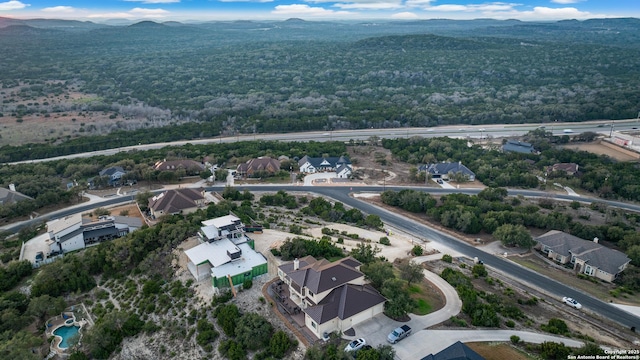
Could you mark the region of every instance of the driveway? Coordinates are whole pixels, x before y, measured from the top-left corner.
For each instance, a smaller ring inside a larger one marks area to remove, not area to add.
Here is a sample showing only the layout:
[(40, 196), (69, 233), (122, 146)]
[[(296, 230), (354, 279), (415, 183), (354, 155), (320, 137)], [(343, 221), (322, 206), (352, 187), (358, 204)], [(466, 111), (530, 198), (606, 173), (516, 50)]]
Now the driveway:
[(509, 342), (512, 335), (520, 337), (521, 341), (529, 343), (541, 343), (546, 341), (562, 343), (570, 347), (580, 347), (584, 345), (583, 342), (562, 337), (532, 332), (511, 330), (421, 330), (423, 331), (414, 332), (411, 336), (392, 346), (396, 352), (396, 357), (400, 359), (419, 359), (428, 355), (437, 353), (458, 341), (465, 343), (470, 342)]
[(307, 175), (304, 178), (304, 186), (314, 186), (316, 182), (317, 183), (323, 182), (326, 184), (324, 185), (329, 184), (329, 179), (336, 178), (337, 174), (334, 172), (324, 172), (320, 173), (316, 173)]

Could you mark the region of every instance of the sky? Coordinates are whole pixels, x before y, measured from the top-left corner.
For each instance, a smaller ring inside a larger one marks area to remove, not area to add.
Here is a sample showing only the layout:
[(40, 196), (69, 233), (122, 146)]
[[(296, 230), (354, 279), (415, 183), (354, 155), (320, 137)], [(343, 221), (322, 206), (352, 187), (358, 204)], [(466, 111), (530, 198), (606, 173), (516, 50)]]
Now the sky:
[(516, 0), (512, 2), (472, 0), (12, 0), (8, 1), (0, 0), (0, 17), (6, 17), (26, 19), (33, 18), (49, 18), (87, 20), (98, 22), (115, 19), (167, 21), (210, 20), (281, 20), (291, 18), (299, 18), (307, 20), (353, 20), (376, 19), (382, 20), (405, 19), (473, 19), (482, 18), (505, 19), (517, 19), (525, 21), (602, 18), (607, 17), (640, 17), (640, 0)]

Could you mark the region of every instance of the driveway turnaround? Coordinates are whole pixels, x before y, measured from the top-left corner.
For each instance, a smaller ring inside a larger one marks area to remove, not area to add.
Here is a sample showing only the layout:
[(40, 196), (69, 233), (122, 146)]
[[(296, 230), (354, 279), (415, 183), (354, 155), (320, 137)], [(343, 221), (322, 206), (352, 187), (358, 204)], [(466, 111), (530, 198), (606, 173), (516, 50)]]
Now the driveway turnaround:
[(392, 345), (395, 349), (397, 358), (404, 360), (415, 359), (420, 359), (428, 355), (437, 353), (458, 341), (465, 343), (470, 342), (509, 342), (512, 335), (518, 336), (520, 340), (529, 343), (535, 343), (552, 342), (563, 343), (567, 346), (572, 347), (580, 347), (584, 345), (584, 342), (557, 336), (524, 331), (508, 330), (423, 330), (416, 333), (414, 329), (414, 334), (394, 345)]

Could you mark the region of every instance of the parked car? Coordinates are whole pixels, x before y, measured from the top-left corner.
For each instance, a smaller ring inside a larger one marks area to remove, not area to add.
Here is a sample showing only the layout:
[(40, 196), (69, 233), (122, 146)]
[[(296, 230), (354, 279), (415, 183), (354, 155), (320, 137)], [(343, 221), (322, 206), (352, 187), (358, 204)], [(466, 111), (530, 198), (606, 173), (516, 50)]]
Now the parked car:
[(35, 256), (35, 260), (36, 262), (41, 261), (45, 260), (44, 259), (44, 255), (42, 251), (38, 251), (40, 252), (37, 252)]
[(402, 326), (395, 329), (388, 335), (387, 339), (390, 343), (394, 344), (403, 339), (411, 334), (412, 329), (407, 325)]
[(354, 340), (347, 345), (344, 350), (346, 352), (356, 351), (360, 349), (366, 345), (366, 343), (365, 339), (361, 338)]
[(439, 184), (443, 184), (443, 180), (442, 179), (438, 179), (437, 182)]
[(574, 299), (569, 297), (563, 297), (563, 302), (568, 305), (576, 309), (581, 309), (582, 307), (582, 305)]

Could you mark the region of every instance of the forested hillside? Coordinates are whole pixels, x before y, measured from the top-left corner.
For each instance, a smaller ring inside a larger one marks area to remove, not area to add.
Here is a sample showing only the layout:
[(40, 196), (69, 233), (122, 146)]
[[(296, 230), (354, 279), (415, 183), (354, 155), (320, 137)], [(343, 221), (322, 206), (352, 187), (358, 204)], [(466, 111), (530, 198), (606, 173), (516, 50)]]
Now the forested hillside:
[[(640, 108), (640, 52), (638, 34), (640, 22), (633, 19), (606, 19), (582, 22), (524, 23), (517, 21), (425, 21), (402, 23), (335, 23), (295, 21), (258, 23), (250, 22), (188, 24), (143, 22), (127, 26), (86, 26), (67, 32), (63, 27), (20, 22), (0, 29), (0, 47), (7, 50), (0, 60), (0, 113), (5, 121), (19, 121), (29, 116), (45, 117), (63, 113), (89, 111), (110, 114), (111, 124), (81, 128), (77, 122), (68, 137), (54, 134), (43, 140), (56, 145), (84, 135), (104, 135), (120, 130), (138, 130), (150, 142), (156, 139), (196, 138), (224, 134), (465, 124), (513, 123), (635, 118)], [(90, 101), (34, 101), (40, 97), (72, 91), (95, 95)], [(179, 125), (185, 127), (176, 134), (146, 132), (146, 128)], [(138, 143), (141, 136), (132, 135), (115, 141), (119, 146)], [(109, 138), (90, 142), (98, 147), (115, 146)], [(14, 148), (2, 148), (3, 155), (17, 152)], [(192, 129), (192, 122), (198, 122), (201, 132)], [(13, 155), (2, 161), (24, 159)]]

